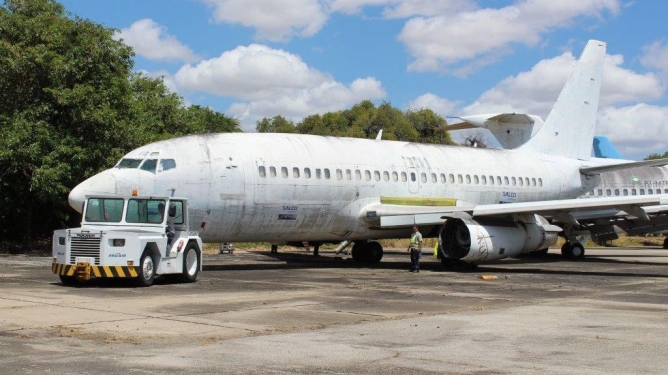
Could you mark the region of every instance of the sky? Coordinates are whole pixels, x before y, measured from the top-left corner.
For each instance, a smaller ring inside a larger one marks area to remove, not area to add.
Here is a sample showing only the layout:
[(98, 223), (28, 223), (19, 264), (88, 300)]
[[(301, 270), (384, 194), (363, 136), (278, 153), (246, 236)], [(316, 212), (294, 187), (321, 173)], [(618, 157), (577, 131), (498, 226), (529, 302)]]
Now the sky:
[[(428, 108), (445, 117), (507, 112), (535, 114), (545, 119), (589, 38), (607, 42), (607, 47), (596, 134), (607, 136), (626, 159), (640, 160), (651, 154), (668, 152), (668, 21), (668, 2), (644, 0), (517, 0), (116, 0), (112, 1), (60, 0), (69, 13), (118, 30), (114, 37), (135, 48), (135, 69), (153, 77), (162, 76), (169, 88), (183, 97), (186, 104), (204, 105), (238, 119), (243, 131), (255, 131), (256, 121), (279, 114), (295, 122), (309, 115), (347, 109), (367, 98), (378, 105), (387, 102), (400, 110)], [(455, 141), (462, 136), (452, 132)]]

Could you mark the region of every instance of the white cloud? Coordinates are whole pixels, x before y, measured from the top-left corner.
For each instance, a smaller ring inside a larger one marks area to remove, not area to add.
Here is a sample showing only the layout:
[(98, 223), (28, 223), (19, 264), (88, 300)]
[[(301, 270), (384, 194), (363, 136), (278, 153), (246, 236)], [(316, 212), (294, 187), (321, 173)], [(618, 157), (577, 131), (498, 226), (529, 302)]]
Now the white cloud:
[(214, 18), (215, 22), (236, 23), (256, 29), (256, 38), (274, 41), (287, 41), (296, 35), (307, 37), (314, 35), (324, 26), (328, 17), (323, 3), (315, 0), (201, 0), (214, 7)]
[[(490, 90), (486, 91), (473, 103), (464, 109), (467, 114), (473, 114), (503, 112), (518, 112), (536, 114), (543, 118), (547, 116), (576, 63), (576, 59), (571, 52), (566, 52), (554, 58), (540, 61), (530, 71), (506, 78)], [(621, 67), (624, 58), (620, 55), (607, 55), (604, 64), (600, 103), (600, 107), (629, 102), (635, 102), (660, 98), (665, 90), (657, 76), (651, 73), (640, 74)]]
[[(398, 37), (407, 47), (415, 59), (409, 66), (409, 70), (420, 71), (449, 71), (463, 68), (456, 64), (488, 63), (497, 59), (501, 55), (506, 54), (513, 44), (518, 43), (528, 45), (534, 45), (541, 41), (542, 34), (554, 29), (569, 26), (579, 16), (602, 17), (603, 12), (607, 11), (616, 14), (620, 10), (620, 0), (583, 0), (575, 2), (554, 2), (538, 0), (527, 0), (499, 9), (488, 8), (430, 17), (420, 17), (409, 19)], [(464, 67), (463, 72), (471, 69)]]
[[(622, 67), (624, 60), (621, 55), (607, 55), (605, 61), (596, 133), (608, 136), (626, 158), (641, 159), (652, 153), (663, 153), (668, 149), (668, 145), (662, 135), (668, 133), (668, 107), (649, 105), (643, 102), (662, 98), (666, 90), (658, 76), (652, 73), (641, 74)], [(494, 87), (486, 91), (474, 102), (464, 107), (458, 115), (510, 112), (534, 114), (546, 118), (576, 63), (576, 59), (571, 52), (565, 52), (559, 56), (541, 61), (530, 70), (504, 79)], [(416, 99), (412, 105), (429, 107), (442, 115), (454, 115), (448, 109), (458, 110), (455, 103), (432, 94), (425, 94)]]
[(439, 97), (432, 93), (426, 93), (413, 100), (408, 106), (408, 108), (419, 109), (428, 108), (441, 115), (445, 116), (460, 115), (455, 111), (459, 111), (458, 106), (461, 102), (455, 102)]
[(359, 78), (347, 85), (335, 80), (329, 75), (312, 68), (303, 62), (300, 57), (282, 50), (275, 49), (262, 45), (255, 44), (241, 47), (225, 52), (219, 57), (203, 61), (194, 66), (189, 64), (184, 66), (173, 76), (179, 89), (196, 92), (202, 92), (244, 100), (235, 103), (225, 112), (240, 119), (242, 126), (250, 130), (255, 128), (255, 120), (280, 114), (296, 121), (307, 115), (344, 109), (362, 100), (383, 98), (387, 95), (380, 82), (373, 77)]
[(135, 52), (139, 55), (151, 60), (170, 61), (177, 61), (192, 62), (200, 58), (186, 46), (172, 36), (168, 34), (166, 29), (150, 19), (142, 19), (135, 22), (128, 28), (124, 28), (115, 34), (115, 39), (123, 39), (126, 44), (132, 46)]
[(597, 134), (605, 134), (620, 151), (625, 158), (642, 159), (653, 153), (662, 154), (668, 150), (668, 146), (664, 135), (668, 133), (668, 107), (657, 106), (641, 103), (630, 106), (617, 108), (609, 107), (601, 109), (597, 122)]
[(665, 82), (668, 82), (668, 43), (657, 41), (648, 45), (643, 48), (644, 54), (640, 59), (640, 62), (647, 68), (658, 70), (662, 75)]
[(409, 18), (415, 16), (436, 16), (440, 15), (447, 16), (458, 12), (474, 10), (478, 8), (474, 0), (413, 0), (411, 1), (394, 1), (394, 4), (384, 9), (383, 15), (388, 18)]

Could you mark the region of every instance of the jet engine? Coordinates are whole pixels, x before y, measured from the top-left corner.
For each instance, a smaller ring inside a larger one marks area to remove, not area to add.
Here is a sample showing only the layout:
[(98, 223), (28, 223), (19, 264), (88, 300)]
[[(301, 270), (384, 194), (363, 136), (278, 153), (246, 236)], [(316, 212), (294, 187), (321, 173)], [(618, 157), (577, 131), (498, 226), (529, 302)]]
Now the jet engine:
[(472, 219), (451, 218), (447, 220), (440, 234), (440, 239), (443, 256), (448, 259), (476, 263), (515, 256), (519, 254), (548, 248), (556, 243), (561, 228), (550, 224), (542, 217), (538, 215), (529, 215), (520, 221), (503, 221), (499, 220), (491, 221), (476, 221)]

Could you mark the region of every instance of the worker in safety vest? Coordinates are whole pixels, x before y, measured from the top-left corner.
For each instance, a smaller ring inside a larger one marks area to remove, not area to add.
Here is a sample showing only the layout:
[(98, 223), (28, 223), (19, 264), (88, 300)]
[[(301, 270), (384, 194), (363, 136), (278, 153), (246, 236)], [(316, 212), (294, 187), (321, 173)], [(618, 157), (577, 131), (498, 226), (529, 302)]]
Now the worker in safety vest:
[(423, 241), (421, 233), (418, 230), (418, 226), (413, 226), (411, 235), (410, 239), (410, 243), (407, 251), (409, 251), (411, 256), (411, 272), (419, 272), (420, 260), (422, 248)]

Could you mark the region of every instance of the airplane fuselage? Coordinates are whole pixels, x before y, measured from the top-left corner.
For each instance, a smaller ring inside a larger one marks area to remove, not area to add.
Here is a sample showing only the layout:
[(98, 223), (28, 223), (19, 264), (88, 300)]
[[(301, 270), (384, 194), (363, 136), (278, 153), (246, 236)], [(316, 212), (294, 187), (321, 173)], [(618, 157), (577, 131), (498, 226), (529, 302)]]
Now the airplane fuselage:
[[(113, 181), (114, 191), (99, 191), (104, 193), (127, 195), (136, 189), (140, 195), (184, 195), (189, 197), (191, 229), (198, 230), (204, 242), (281, 241), (332, 241), (407, 237), (406, 230), (370, 229), (361, 224), (359, 214), (365, 206), (376, 203), (395, 204), (458, 206), (565, 199), (578, 197), (593, 187), (596, 181), (584, 179), (577, 171), (582, 162), (572, 159), (513, 150), (473, 149), (464, 147), (420, 144), (404, 142), (287, 134), (231, 133), (200, 136), (190, 136), (149, 144), (126, 155), (118, 166), (96, 176), (98, 180)], [(157, 168), (143, 167), (149, 161)], [(87, 191), (95, 191), (84, 183)]]

